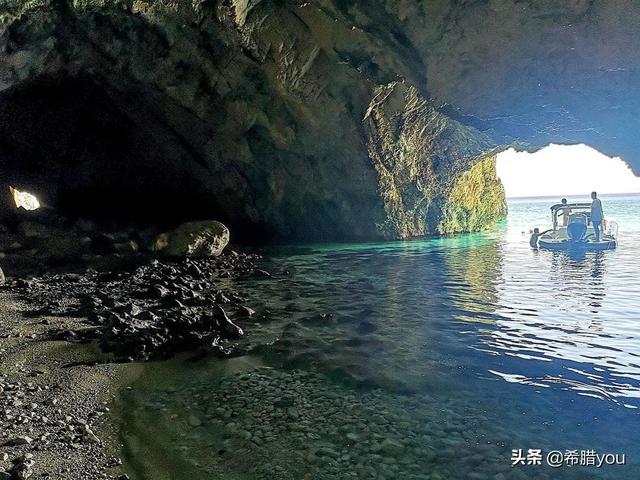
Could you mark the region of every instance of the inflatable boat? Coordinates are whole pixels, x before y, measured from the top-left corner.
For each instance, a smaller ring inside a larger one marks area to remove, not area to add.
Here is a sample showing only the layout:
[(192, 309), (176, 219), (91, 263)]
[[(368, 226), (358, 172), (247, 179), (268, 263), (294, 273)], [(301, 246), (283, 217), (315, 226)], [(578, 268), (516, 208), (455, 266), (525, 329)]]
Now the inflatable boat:
[[(591, 203), (565, 203), (551, 206), (553, 229), (539, 237), (538, 246), (543, 249), (554, 250), (572, 250), (577, 249), (599, 251), (616, 249), (618, 242), (618, 224), (613, 221), (603, 222), (599, 240), (596, 241), (594, 229), (590, 219)], [(561, 219), (562, 226), (558, 224)]]

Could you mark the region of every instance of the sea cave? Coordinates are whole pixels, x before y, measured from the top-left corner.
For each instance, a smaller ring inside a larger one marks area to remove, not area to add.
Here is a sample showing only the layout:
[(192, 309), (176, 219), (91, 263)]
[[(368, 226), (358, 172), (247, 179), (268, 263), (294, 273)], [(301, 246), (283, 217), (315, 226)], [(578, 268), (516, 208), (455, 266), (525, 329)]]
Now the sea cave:
[(412, 1), (182, 0), (0, 0), (0, 479), (51, 477), (63, 479), (364, 479), (463, 480), (631, 478), (640, 472), (638, 402), (639, 382), (635, 250), (640, 248), (639, 197), (640, 58), (635, 44), (640, 9), (634, 2), (479, 0)]

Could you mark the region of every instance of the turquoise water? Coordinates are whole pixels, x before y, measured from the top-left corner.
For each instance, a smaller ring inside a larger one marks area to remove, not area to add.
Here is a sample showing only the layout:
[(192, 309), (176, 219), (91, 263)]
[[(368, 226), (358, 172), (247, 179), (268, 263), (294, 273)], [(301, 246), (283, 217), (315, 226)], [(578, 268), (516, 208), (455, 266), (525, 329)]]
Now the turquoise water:
[[(248, 304), (275, 320), (246, 322), (248, 356), (230, 360), (177, 361), (163, 367), (153, 366), (127, 398), (123, 438), (131, 469), (139, 478), (338, 479), (346, 478), (461, 479), (540, 479), (637, 478), (640, 473), (640, 308), (637, 254), (640, 250), (640, 197), (604, 197), (605, 215), (620, 224), (621, 241), (618, 250), (577, 255), (531, 250), (527, 233), (534, 225), (544, 229), (550, 223), (549, 200), (512, 200), (508, 220), (491, 231), (450, 238), (376, 244), (327, 245), (273, 249), (266, 260), (273, 279), (236, 281), (225, 286), (251, 292)], [(625, 455), (625, 465), (590, 466), (591, 453), (554, 469), (545, 463), (552, 450), (606, 454)], [(512, 465), (513, 450), (541, 449), (541, 465)]]

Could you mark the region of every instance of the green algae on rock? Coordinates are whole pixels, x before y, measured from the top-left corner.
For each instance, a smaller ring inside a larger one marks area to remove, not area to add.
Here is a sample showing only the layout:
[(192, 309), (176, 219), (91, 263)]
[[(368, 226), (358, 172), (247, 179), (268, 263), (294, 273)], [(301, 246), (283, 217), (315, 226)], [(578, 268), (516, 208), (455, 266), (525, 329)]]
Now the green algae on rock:
[(503, 186), (496, 174), (496, 155), (491, 155), (477, 161), (471, 168), (460, 175), (456, 180), (448, 195), (441, 221), (438, 227), (438, 232), (442, 234), (448, 234), (479, 231), (507, 217), (507, 208)]
[[(390, 238), (407, 238), (432, 234), (473, 231), (490, 226), (503, 216), (505, 209), (504, 191), (495, 174), (495, 163), (474, 162), (492, 148), (491, 140), (476, 129), (465, 126), (438, 112), (429, 101), (422, 97), (416, 88), (404, 83), (393, 82), (377, 88), (365, 119), (368, 132), (369, 153), (378, 175), (380, 194), (384, 201), (386, 215), (384, 223), (379, 226), (382, 234)], [(459, 210), (467, 211), (474, 221), (464, 221), (454, 226), (450, 220), (442, 220), (442, 213)], [(491, 196), (497, 197), (486, 202)]]

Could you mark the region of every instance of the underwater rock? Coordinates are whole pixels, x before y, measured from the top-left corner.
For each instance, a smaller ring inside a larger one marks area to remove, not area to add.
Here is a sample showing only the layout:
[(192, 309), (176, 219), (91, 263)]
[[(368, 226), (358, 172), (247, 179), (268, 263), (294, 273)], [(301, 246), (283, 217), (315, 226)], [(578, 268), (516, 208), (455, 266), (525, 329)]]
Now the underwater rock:
[(0, 286), (4, 285), (6, 281), (6, 278), (4, 273), (1, 267), (0, 268)]

